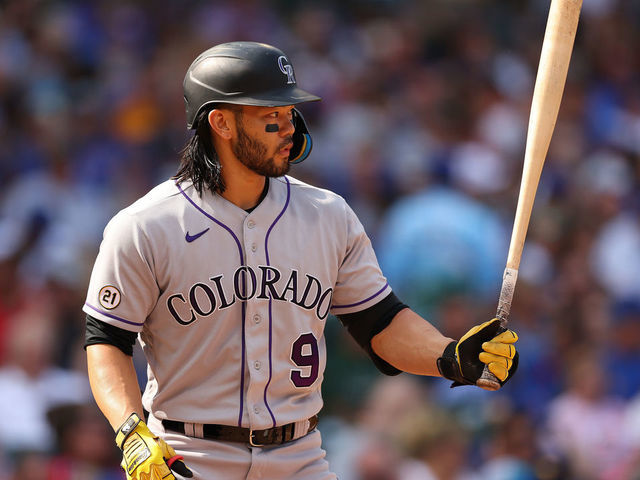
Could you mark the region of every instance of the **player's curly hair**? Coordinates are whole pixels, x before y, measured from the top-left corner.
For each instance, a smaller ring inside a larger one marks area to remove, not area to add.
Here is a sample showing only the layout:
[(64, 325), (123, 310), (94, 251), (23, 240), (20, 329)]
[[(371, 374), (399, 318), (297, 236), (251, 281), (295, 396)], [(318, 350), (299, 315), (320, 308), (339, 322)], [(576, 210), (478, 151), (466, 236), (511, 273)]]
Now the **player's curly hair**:
[(220, 194), (224, 192), (226, 188), (222, 175), (222, 170), (217, 153), (213, 145), (208, 120), (208, 114), (215, 106), (206, 109), (199, 113), (194, 123), (195, 127), (195, 133), (182, 150), (180, 164), (178, 171), (172, 178), (180, 182), (187, 180), (191, 181), (200, 195), (205, 188), (212, 192)]

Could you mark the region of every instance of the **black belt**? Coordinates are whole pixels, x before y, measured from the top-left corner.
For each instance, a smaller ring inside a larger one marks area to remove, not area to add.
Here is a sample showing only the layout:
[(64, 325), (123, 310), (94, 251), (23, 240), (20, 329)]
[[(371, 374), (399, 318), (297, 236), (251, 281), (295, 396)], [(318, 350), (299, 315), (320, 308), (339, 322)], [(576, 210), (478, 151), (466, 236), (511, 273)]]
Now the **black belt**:
[[(189, 431), (185, 429), (185, 422), (170, 420), (161, 420), (162, 424), (165, 429), (177, 432), (185, 435), (214, 440), (243, 443), (247, 443), (252, 446), (279, 445), (300, 438), (315, 429), (318, 423), (318, 416), (316, 415), (308, 419), (308, 428), (301, 432), (296, 432), (296, 423), (292, 423), (285, 425), (263, 430), (255, 430), (247, 428), (233, 426), (210, 424), (187, 424)], [(197, 429), (193, 428), (194, 425), (198, 425)]]

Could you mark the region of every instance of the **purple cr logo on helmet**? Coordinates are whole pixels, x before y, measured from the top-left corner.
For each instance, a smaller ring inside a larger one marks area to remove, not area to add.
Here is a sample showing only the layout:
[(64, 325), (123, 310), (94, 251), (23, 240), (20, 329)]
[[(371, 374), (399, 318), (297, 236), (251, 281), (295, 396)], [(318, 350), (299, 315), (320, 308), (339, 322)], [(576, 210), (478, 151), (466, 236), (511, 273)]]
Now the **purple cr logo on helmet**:
[(288, 80), (286, 84), (294, 84), (296, 83), (292, 65), (291, 66), (287, 59), (284, 55), (278, 58), (278, 64), (283, 74), (287, 75)]

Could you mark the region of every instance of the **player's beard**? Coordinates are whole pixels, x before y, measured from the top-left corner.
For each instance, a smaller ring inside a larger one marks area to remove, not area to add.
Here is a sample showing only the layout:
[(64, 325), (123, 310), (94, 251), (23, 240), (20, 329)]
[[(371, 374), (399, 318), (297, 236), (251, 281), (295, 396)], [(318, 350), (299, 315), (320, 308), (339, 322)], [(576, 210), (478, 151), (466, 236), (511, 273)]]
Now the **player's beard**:
[[(238, 137), (237, 141), (232, 145), (232, 151), (236, 157), (247, 167), (258, 174), (268, 177), (279, 177), (288, 173), (290, 166), (288, 159), (281, 165), (277, 164), (274, 157), (267, 157), (267, 146), (258, 140), (247, 135), (242, 125), (237, 122)], [(287, 137), (278, 148), (278, 151), (283, 148), (292, 143), (292, 137)]]

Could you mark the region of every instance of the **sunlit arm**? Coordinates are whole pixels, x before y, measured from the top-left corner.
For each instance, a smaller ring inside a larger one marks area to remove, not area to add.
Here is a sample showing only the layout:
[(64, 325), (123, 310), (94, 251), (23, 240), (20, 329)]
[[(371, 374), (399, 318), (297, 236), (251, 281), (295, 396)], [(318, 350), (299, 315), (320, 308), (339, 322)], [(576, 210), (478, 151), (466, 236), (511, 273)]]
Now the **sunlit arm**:
[(453, 339), (444, 336), (431, 324), (410, 309), (406, 308), (398, 313), (387, 327), (371, 339), (371, 346), (376, 354), (395, 367), (406, 372), (422, 375), (440, 376), (436, 363), (437, 358), (441, 356), (445, 348)]
[(98, 406), (115, 430), (119, 428), (131, 413), (137, 413), (140, 418), (144, 418), (140, 390), (132, 358), (114, 346), (106, 344), (97, 344), (87, 346), (88, 375), (94, 397)]

